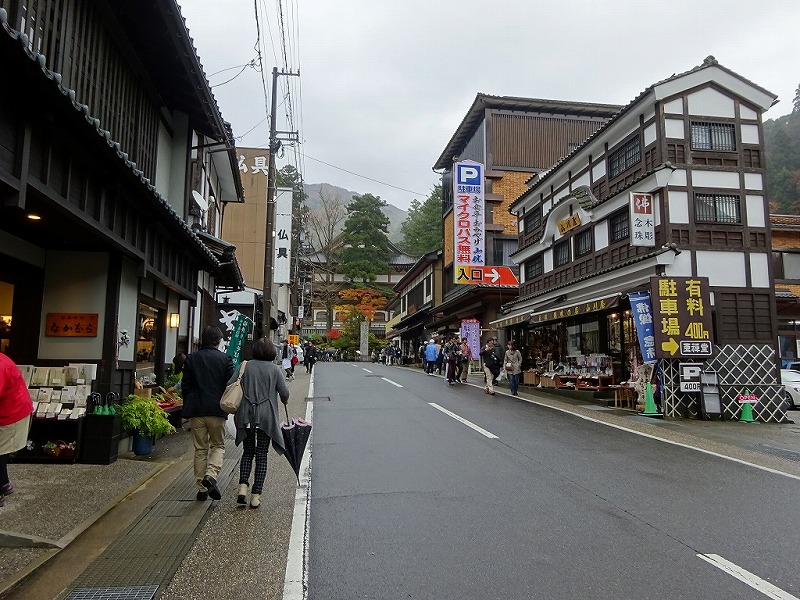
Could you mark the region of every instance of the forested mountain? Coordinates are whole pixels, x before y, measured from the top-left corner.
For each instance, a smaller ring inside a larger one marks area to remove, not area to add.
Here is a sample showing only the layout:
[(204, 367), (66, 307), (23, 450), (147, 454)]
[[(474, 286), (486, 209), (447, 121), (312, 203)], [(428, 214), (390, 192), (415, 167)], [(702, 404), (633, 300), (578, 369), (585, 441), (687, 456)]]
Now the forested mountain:
[(764, 123), (765, 145), (766, 149), (767, 187), (771, 214), (800, 214), (800, 86), (798, 86), (791, 113), (785, 116), (768, 120)]

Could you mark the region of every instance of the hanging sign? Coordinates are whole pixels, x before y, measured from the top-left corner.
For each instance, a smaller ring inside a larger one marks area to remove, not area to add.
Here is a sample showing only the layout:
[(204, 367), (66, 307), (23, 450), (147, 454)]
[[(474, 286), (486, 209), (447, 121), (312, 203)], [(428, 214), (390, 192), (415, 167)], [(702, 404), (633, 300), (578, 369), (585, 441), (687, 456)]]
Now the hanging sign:
[(653, 197), (652, 194), (630, 192), (631, 246), (655, 247), (655, 218)]
[(561, 220), (557, 222), (557, 226), (560, 234), (562, 235), (573, 229), (577, 228), (581, 225), (581, 221), (580, 217), (578, 213), (575, 213), (565, 219)]
[(274, 267), (273, 274), (273, 284), (290, 284), (290, 274), (292, 243), (292, 190), (287, 188), (279, 188), (276, 193), (275, 206), (274, 252), (273, 263)]
[(457, 268), (456, 277), (456, 283), (465, 283), (491, 285), (518, 285), (518, 280), (511, 267), (501, 266), (468, 267), (463, 266)]
[(484, 165), (473, 161), (462, 161), (454, 164), (453, 211), (454, 243), (454, 275), (455, 283), (476, 283), (472, 281), (459, 280), (458, 274), (463, 272), (463, 267), (485, 266), (485, 230), (484, 185), (483, 179)]
[(711, 306), (708, 277), (676, 277), (664, 278), (652, 277), (651, 282), (651, 292), (653, 300), (653, 316), (655, 323), (656, 351), (660, 358), (695, 357), (710, 357), (713, 353)]
[(642, 356), (644, 363), (651, 363), (657, 360), (656, 352), (652, 308), (650, 300), (650, 295), (647, 291), (628, 294), (629, 300)]
[(479, 356), (481, 347), (480, 338), (480, 321), (476, 319), (465, 319), (461, 321), (460, 328), (460, 338), (467, 338), (467, 343), (470, 349), (473, 358), (477, 358)]
[(226, 354), (232, 357), (234, 365), (234, 369), (237, 369), (240, 362), (242, 349), (253, 324), (252, 320), (240, 313), (236, 319), (233, 326), (233, 330), (228, 344)]
[(45, 335), (51, 337), (97, 337), (99, 314), (73, 313), (47, 313), (46, 318), (45, 331)]

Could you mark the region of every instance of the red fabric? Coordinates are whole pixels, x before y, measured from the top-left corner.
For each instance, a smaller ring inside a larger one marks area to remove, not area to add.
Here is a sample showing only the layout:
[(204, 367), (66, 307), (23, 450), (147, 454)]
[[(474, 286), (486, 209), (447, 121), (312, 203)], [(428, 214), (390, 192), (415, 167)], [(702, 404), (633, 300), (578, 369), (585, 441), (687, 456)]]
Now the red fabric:
[(0, 353), (0, 426), (5, 426), (15, 423), (33, 413), (33, 404), (21, 373), (13, 361), (4, 354)]

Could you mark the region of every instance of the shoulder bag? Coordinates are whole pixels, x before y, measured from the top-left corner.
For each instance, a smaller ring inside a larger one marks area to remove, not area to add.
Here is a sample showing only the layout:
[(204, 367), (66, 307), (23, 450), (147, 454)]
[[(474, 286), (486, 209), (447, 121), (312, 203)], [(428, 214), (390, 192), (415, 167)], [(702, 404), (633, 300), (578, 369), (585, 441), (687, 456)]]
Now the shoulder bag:
[(227, 385), (222, 395), (220, 402), (220, 408), (228, 414), (232, 414), (236, 413), (241, 403), (243, 396), (243, 391), (241, 387), (241, 380), (244, 373), (247, 361), (243, 361), (239, 370), (238, 377), (231, 383)]

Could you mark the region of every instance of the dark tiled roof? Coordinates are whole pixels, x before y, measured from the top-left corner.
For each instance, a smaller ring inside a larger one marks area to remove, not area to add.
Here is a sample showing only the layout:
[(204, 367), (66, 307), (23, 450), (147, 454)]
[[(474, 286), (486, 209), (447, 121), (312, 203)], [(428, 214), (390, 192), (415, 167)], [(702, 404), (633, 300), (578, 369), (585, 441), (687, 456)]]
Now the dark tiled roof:
[(770, 214), (769, 217), (770, 222), (773, 227), (782, 229), (800, 227), (800, 215), (786, 215)]

